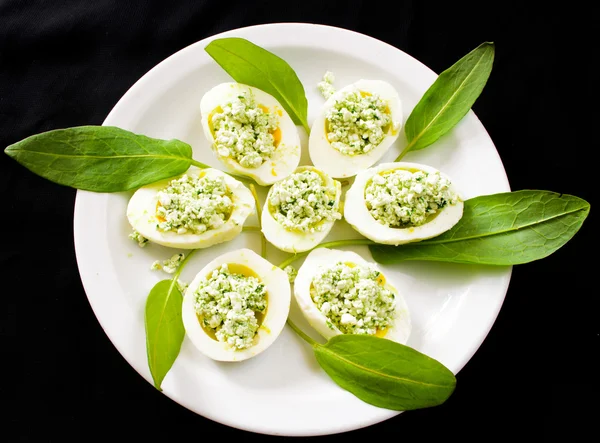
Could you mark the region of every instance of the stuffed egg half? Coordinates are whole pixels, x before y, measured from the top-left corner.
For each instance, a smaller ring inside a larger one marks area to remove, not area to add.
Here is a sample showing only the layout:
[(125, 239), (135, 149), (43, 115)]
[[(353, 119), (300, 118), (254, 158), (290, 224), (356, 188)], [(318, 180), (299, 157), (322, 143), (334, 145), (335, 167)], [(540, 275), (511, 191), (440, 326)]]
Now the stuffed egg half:
[(241, 182), (218, 170), (210, 168), (199, 170), (194, 168), (181, 175), (170, 179), (166, 179), (140, 188), (132, 196), (127, 207), (127, 218), (133, 229), (150, 241), (168, 247), (188, 249), (206, 248), (215, 244), (231, 240), (240, 233), (247, 217), (255, 211), (255, 204), (252, 194)]
[(401, 102), (395, 89), (387, 82), (376, 80), (360, 80), (337, 91), (327, 99), (313, 123), (309, 139), (309, 152), (313, 165), (335, 178), (351, 177), (376, 163), (387, 151), (398, 136), (402, 122)]
[(302, 312), (311, 326), (327, 339), (340, 334), (367, 334), (385, 338), (404, 344), (408, 341), (411, 330), (411, 322), (408, 308), (403, 298), (375, 264), (371, 264), (354, 252), (319, 248), (310, 253), (299, 270), (294, 283), (294, 296)]
[(423, 240), (437, 236), (450, 229), (461, 219), (464, 205), (461, 196), (448, 176), (429, 166), (415, 163), (400, 162), (396, 163), (384, 163), (359, 173), (346, 195), (344, 214), (345, 220), (364, 236), (378, 243), (396, 245)]
[(274, 184), (269, 191), (262, 212), (262, 231), (268, 241), (281, 250), (289, 252), (301, 252), (311, 249), (319, 244), (330, 232), (336, 220), (341, 218), (340, 198), (341, 194), (341, 184), (323, 172), (311, 166), (301, 166), (290, 176)]
[(287, 112), (273, 96), (257, 88), (234, 82), (218, 84), (205, 94), (200, 102), (201, 118), (204, 132), (212, 147), (214, 154), (225, 166), (229, 172), (252, 178), (260, 185), (269, 185), (290, 175), (299, 164), (301, 153), (300, 141), (297, 129)]
[(198, 273), (185, 292), (182, 308), (182, 317), (185, 330), (187, 335), (198, 350), (210, 358), (220, 361), (241, 361), (255, 356), (267, 349), (276, 339), (284, 328), (290, 308), (291, 292), (287, 274), (249, 249), (240, 249), (223, 254), (208, 264)]

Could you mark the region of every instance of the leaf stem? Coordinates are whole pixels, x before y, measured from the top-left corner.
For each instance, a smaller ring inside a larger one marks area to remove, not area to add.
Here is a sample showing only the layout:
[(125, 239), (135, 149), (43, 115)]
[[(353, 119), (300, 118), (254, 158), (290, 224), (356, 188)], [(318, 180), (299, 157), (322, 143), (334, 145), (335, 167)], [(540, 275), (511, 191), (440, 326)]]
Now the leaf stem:
[(249, 187), (254, 198), (256, 207), (258, 223), (258, 229), (261, 230), (261, 256), (266, 259), (267, 257), (267, 244), (266, 239), (262, 231), (262, 222), (261, 218), (262, 214), (262, 211), (256, 190), (255, 186), (253, 184), (249, 184)]
[(278, 266), (282, 269), (294, 262), (304, 257), (309, 254), (312, 250), (323, 247), (339, 247), (355, 245), (372, 245), (377, 244), (370, 240), (363, 238), (354, 239), (340, 240), (322, 243), (307, 251), (295, 254), (289, 257)]
[(313, 347), (320, 346), (320, 344), (318, 343), (305, 333), (296, 325), (292, 322), (290, 318), (288, 316), (287, 323), (302, 339), (303, 339)]
[(242, 229), (243, 232), (261, 232), (261, 228), (257, 226), (244, 226)]
[(188, 261), (194, 254), (197, 250), (198, 249), (193, 249), (195, 250), (191, 250), (181, 263), (177, 269), (172, 279), (172, 280), (176, 281), (181, 273), (183, 269), (183, 268)]
[(414, 144), (414, 140), (408, 144), (401, 152), (398, 157), (393, 161), (395, 162), (400, 162), (403, 157), (408, 153)]
[(201, 169), (211, 168), (210, 167), (210, 166), (200, 162), (193, 159), (190, 159), (191, 164)]

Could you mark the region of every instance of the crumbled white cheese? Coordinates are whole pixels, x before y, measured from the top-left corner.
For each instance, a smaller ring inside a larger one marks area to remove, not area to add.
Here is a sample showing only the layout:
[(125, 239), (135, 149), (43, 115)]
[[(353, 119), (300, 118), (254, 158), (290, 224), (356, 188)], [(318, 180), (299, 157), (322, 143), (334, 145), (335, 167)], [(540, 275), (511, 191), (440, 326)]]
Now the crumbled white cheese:
[(326, 114), (327, 131), (327, 138), (333, 148), (346, 155), (357, 155), (369, 152), (379, 145), (384, 139), (391, 124), (391, 117), (387, 103), (377, 95), (354, 90), (347, 93), (344, 98), (336, 101)]
[(182, 253), (178, 253), (163, 261), (159, 260), (154, 261), (151, 266), (151, 270), (162, 270), (167, 273), (171, 274), (175, 273), (177, 269), (186, 256)]
[(264, 284), (257, 278), (229, 272), (228, 265), (224, 263), (219, 269), (215, 269), (208, 278), (202, 279), (195, 293), (195, 310), (202, 320), (205, 328), (213, 329), (218, 340), (236, 349), (243, 349), (251, 347), (259, 325), (255, 313), (264, 313), (267, 308), (266, 290)]
[(289, 265), (283, 269), (286, 273), (288, 275), (288, 279), (290, 283), (294, 283), (296, 277), (298, 273), (298, 272), (293, 266)]
[(186, 291), (189, 285), (190, 284), (186, 282), (179, 279), (178, 278), (176, 282), (178, 287), (178, 288), (182, 294)]
[(327, 71), (324, 75), (322, 81), (317, 84), (317, 88), (325, 99), (327, 99), (335, 93), (335, 89), (333, 85), (335, 78), (333, 72)]
[(327, 317), (327, 324), (331, 329), (334, 325), (344, 334), (368, 334), (373, 335), (379, 330), (387, 329), (393, 321), (395, 306), (395, 296), (392, 291), (384, 287), (379, 272), (371, 266), (357, 265), (350, 266), (342, 262), (320, 268), (312, 280), (311, 291), (312, 299), (321, 313)]
[(224, 105), (221, 112), (217, 112), (213, 114), (210, 122), (214, 131), (215, 147), (220, 156), (232, 158), (242, 166), (248, 168), (257, 168), (272, 156), (276, 148), (273, 134), (278, 125), (277, 115), (273, 112), (266, 112), (256, 104), (253, 95), (244, 92), (233, 101)]
[(198, 178), (191, 177), (186, 174), (179, 179), (172, 180), (166, 188), (158, 192), (158, 203), (156, 214), (158, 220), (157, 229), (164, 232), (171, 231), (180, 234), (201, 234), (208, 230), (220, 228), (229, 217), (233, 209), (231, 194), (222, 176), (205, 176)]
[(128, 237), (139, 244), (137, 245), (142, 248), (146, 246), (148, 243), (148, 239), (144, 237), (138, 232), (134, 230)]
[(273, 185), (268, 196), (269, 207), (275, 220), (285, 228), (291, 230), (298, 230), (304, 232), (315, 232), (322, 228), (322, 221), (333, 221), (341, 218), (336, 202), (336, 191), (334, 187), (329, 188), (325, 186), (323, 178), (316, 172), (308, 170), (295, 173)]
[(458, 196), (450, 190), (451, 183), (448, 179), (441, 177), (439, 173), (429, 173), (421, 171), (412, 172), (405, 170), (399, 169), (384, 175), (376, 174), (365, 188), (365, 201), (370, 214), (383, 225), (394, 228), (416, 227), (425, 223), (427, 219), (435, 214), (445, 206), (455, 204), (458, 200)]

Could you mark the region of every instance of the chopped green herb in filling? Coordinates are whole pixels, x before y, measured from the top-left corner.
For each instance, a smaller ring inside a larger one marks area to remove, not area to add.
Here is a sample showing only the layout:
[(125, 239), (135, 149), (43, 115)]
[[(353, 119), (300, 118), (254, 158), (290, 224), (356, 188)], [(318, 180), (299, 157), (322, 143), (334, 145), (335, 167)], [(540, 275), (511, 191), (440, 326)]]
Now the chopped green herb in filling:
[(333, 221), (341, 218), (336, 203), (336, 189), (325, 187), (323, 178), (317, 173), (311, 170), (294, 173), (285, 179), (275, 183), (269, 193), (268, 201), (274, 219), (285, 228), (291, 230), (298, 230), (304, 232), (314, 232), (322, 228), (321, 223), (325, 221)]
[(138, 243), (138, 246), (142, 248), (146, 246), (149, 240), (143, 236), (138, 232), (134, 230), (129, 236), (130, 239)]
[(223, 264), (219, 269), (215, 269), (208, 278), (202, 280), (195, 293), (195, 310), (200, 317), (204, 327), (213, 331), (218, 341), (223, 342), (236, 349), (245, 349), (252, 346), (254, 338), (259, 326), (256, 313), (265, 313), (267, 308), (266, 290), (264, 285), (255, 277), (230, 272), (227, 264)]
[(427, 222), (428, 218), (434, 215), (447, 205), (454, 205), (458, 200), (458, 196), (450, 190), (451, 182), (437, 173), (429, 173), (421, 171), (414, 172), (398, 169), (391, 173), (383, 175), (375, 175), (365, 189), (365, 202), (370, 213), (380, 224), (393, 228), (402, 228), (419, 226)]
[(383, 280), (380, 273), (371, 266), (357, 265), (350, 266), (342, 262), (320, 269), (313, 279), (311, 287), (311, 298), (321, 313), (327, 317), (330, 329), (335, 325), (343, 334), (365, 334), (374, 335), (377, 331), (388, 328), (393, 322), (395, 306), (395, 297), (394, 293), (382, 285)]
[(157, 260), (153, 262), (151, 266), (151, 270), (162, 270), (167, 273), (171, 274), (175, 273), (177, 269), (186, 256), (182, 253), (177, 253), (179, 254), (175, 254), (166, 260)]
[(233, 204), (230, 196), (231, 194), (222, 176), (204, 176), (200, 178), (194, 178), (186, 175), (171, 181), (168, 187), (158, 193), (158, 202), (156, 216), (158, 220), (157, 229), (164, 232), (175, 232), (179, 234), (202, 234), (208, 230), (220, 228), (228, 219), (233, 209)]
[(335, 93), (335, 89), (333, 85), (335, 78), (333, 72), (327, 71), (324, 75), (322, 81), (317, 84), (317, 88), (325, 99), (327, 99)]
[(257, 105), (252, 95), (244, 92), (233, 101), (223, 106), (222, 111), (212, 114), (211, 122), (214, 133), (215, 149), (220, 156), (232, 158), (242, 166), (248, 168), (257, 168), (272, 156), (276, 148), (273, 134), (279, 124), (275, 113), (265, 112), (261, 107)]
[(336, 101), (326, 114), (326, 122), (327, 138), (333, 148), (346, 155), (356, 155), (368, 153), (376, 147), (383, 141), (392, 122), (387, 103), (377, 95), (367, 94), (357, 90), (347, 93), (343, 99)]

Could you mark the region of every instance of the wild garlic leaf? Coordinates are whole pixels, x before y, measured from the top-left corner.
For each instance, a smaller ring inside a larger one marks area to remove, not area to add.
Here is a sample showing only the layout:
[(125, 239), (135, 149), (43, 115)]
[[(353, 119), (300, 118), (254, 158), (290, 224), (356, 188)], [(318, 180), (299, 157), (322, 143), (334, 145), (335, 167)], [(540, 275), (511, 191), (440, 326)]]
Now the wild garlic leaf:
[(462, 58), (452, 66), (440, 74), (415, 107), (408, 118), (405, 125), (405, 132), (408, 144), (397, 161), (407, 152), (422, 149), (430, 145), (456, 125), (470, 109), (482, 91), (491, 73), (494, 57), (494, 44), (485, 42)]
[(308, 104), (303, 86), (297, 75), (288, 63), (274, 54), (242, 38), (222, 38), (211, 41), (205, 48), (206, 52), (237, 82), (255, 87), (274, 96), (282, 105), (295, 123), (303, 126), (309, 133), (309, 127), (307, 121), (307, 112)]
[(185, 172), (192, 163), (192, 150), (190, 145), (178, 140), (160, 140), (133, 133), (116, 127), (104, 126), (82, 126), (55, 130), (31, 136), (6, 148), (5, 153), (34, 173), (53, 182), (78, 189), (100, 192), (118, 192), (137, 188), (147, 184)]
[(182, 294), (177, 285), (177, 278), (160, 281), (153, 287), (148, 296), (145, 308), (145, 319), (147, 354), (149, 368), (156, 388), (161, 390), (162, 381), (174, 363), (179, 353), (185, 335), (185, 331), (182, 319)]
[(419, 242), (399, 246), (373, 245), (369, 246), (373, 257), (378, 263), (389, 264), (410, 260), (439, 261), (493, 265), (513, 265), (526, 263), (546, 257), (556, 251), (570, 240), (580, 228), (589, 213), (590, 207), (589, 203), (579, 197), (547, 191), (531, 190), (524, 190), (477, 197), (466, 201), (462, 218), (453, 228), (437, 237)]
[(435, 406), (444, 402), (454, 391), (456, 380), (452, 372), (439, 362), (409, 347), (386, 339), (364, 335), (338, 335), (329, 340), (325, 345), (314, 345), (315, 355), (320, 365), (331, 378), (341, 387), (367, 403), (384, 408), (395, 410), (409, 410)]

